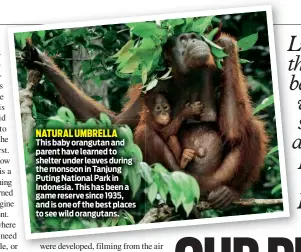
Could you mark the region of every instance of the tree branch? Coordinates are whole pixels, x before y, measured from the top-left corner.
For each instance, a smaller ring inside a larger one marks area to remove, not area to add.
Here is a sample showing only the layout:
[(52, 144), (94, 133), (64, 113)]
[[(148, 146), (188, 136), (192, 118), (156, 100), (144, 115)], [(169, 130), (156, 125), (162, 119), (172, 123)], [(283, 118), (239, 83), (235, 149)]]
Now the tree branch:
[(27, 75), (27, 81), (26, 88), (19, 91), (21, 116), (22, 124), (23, 140), (24, 144), (28, 142), (32, 133), (32, 131), (35, 126), (35, 121), (32, 115), (32, 108), (33, 104), (32, 100), (33, 96), (33, 92), (34, 86), (36, 86), (39, 82), (40, 81), (42, 76), (40, 72), (36, 70), (28, 70)]
[[(140, 224), (159, 222), (165, 221), (166, 219), (172, 217), (175, 212), (175, 208), (164, 204), (165, 205), (161, 205), (156, 208), (151, 208), (139, 223)], [(234, 206), (248, 207), (257, 206), (275, 206), (279, 205), (280, 207), (283, 203), (283, 199), (241, 199), (236, 201), (235, 201), (231, 204)], [(213, 209), (212, 208), (209, 202), (205, 201), (201, 201), (196, 205), (196, 209), (200, 212), (206, 210)]]

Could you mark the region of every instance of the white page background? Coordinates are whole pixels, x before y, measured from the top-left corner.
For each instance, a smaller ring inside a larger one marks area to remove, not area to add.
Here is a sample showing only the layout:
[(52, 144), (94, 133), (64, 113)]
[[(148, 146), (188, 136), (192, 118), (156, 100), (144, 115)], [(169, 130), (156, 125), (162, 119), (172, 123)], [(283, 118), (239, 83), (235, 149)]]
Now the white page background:
[[(289, 86), (291, 75), (287, 70), (288, 60), (292, 58), (294, 53), (287, 53), (291, 35), (301, 35), (301, 26), (274, 26), (277, 55), (278, 76), (279, 80), (285, 149), (286, 153), (288, 184), (291, 214), (291, 218), (234, 223), (229, 223), (209, 225), (151, 230), (73, 237), (26, 241), (24, 233), (20, 183), (18, 172), (13, 106), (12, 92), (9, 66), (7, 33), (5, 25), (0, 27), (0, 72), (2, 76), (0, 80), (4, 85), (4, 90), (7, 119), (6, 125), (9, 129), (11, 168), (13, 172), (16, 206), (10, 214), (12, 219), (17, 222), (18, 227), (19, 247), (18, 251), (41, 251), (39, 244), (59, 244), (60, 242), (72, 244), (74, 242), (85, 244), (100, 242), (108, 244), (113, 243), (140, 243), (145, 242), (151, 244), (159, 243), (164, 244), (164, 251), (174, 251), (176, 243), (180, 238), (187, 236), (195, 237), (203, 241), (203, 237), (215, 237), (217, 251), (219, 251), (220, 237), (251, 237), (257, 240), (261, 251), (267, 252), (267, 237), (287, 237), (293, 239), (300, 234), (301, 220), (301, 211), (297, 210), (300, 201), (301, 183), (301, 171), (297, 169), (301, 161), (300, 151), (291, 149), (291, 143), (299, 134), (297, 127), (301, 113), (297, 108), (297, 101), (301, 98), (300, 91), (290, 91)], [(186, 0), (182, 2), (170, 1), (129, 1), (60, 1), (52, 0), (51, 2), (29, 1), (6, 1), (1, 3), (0, 12), (0, 24), (38, 24), (81, 21), (139, 15), (157, 14), (227, 8), (242, 7), (271, 4), (273, 8), (274, 23), (279, 24), (301, 23), (301, 17), (299, 13), (301, 1), (260, 1), (256, 0), (236, 1), (198, 1)], [(187, 248), (187, 252), (192, 250)]]

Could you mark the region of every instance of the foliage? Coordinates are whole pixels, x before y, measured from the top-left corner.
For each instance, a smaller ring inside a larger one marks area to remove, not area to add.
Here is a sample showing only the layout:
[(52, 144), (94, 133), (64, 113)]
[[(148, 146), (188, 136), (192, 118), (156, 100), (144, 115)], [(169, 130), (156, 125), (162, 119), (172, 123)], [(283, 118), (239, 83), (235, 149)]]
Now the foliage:
[[(122, 167), (123, 183), (129, 184), (132, 192), (132, 199), (138, 199), (145, 196), (142, 195), (143, 191), (150, 204), (153, 204), (159, 192), (162, 200), (167, 203), (169, 198), (171, 203), (175, 206), (176, 210), (182, 206), (188, 217), (193, 207), (200, 197), (200, 190), (198, 185), (194, 178), (184, 173), (180, 172), (171, 173), (159, 164), (154, 164), (152, 168), (142, 160), (143, 158), (140, 148), (133, 142), (133, 135), (131, 129), (127, 126), (119, 126), (113, 125), (106, 114), (101, 113), (99, 119), (92, 118), (83, 123), (76, 120), (71, 110), (65, 107), (61, 107), (58, 111), (56, 116), (49, 117), (45, 127), (49, 129), (58, 128), (90, 128), (113, 129), (117, 130), (119, 139), (125, 139), (126, 143), (124, 147), (118, 149), (119, 156), (126, 158), (133, 158), (133, 166), (123, 165)], [(119, 218), (109, 218), (101, 220), (92, 220), (73, 218), (51, 218), (37, 219), (35, 215), (35, 164), (34, 162), (36, 145), (34, 135), (30, 142), (25, 145), (25, 159), (26, 163), (28, 192), (30, 211), (31, 227), (33, 232), (78, 229), (97, 227), (135, 224), (135, 220), (131, 213), (121, 209)]]
[[(123, 97), (129, 86), (140, 81), (145, 84), (145, 90), (150, 89), (156, 85), (157, 79), (161, 78), (165, 79), (170, 77), (170, 69), (166, 69), (161, 58), (162, 46), (168, 37), (190, 29), (199, 28), (196, 32), (210, 43), (218, 30), (219, 21), (223, 23), (222, 31), (230, 34), (238, 39), (238, 43), (243, 71), (248, 81), (250, 96), (253, 102), (254, 114), (265, 121), (269, 139), (269, 153), (266, 157), (260, 180), (249, 190), (245, 193), (244, 197), (265, 198), (281, 198), (282, 196), (276, 128), (268, 37), (266, 17), (265, 11), (241, 14), (225, 15), (216, 17), (179, 19), (127, 24), (121, 24), (71, 29), (51, 30), (15, 34), (16, 48), (21, 51), (24, 45), (24, 38), (31, 36), (34, 44), (51, 56), (62, 70), (85, 91), (92, 82), (95, 86), (106, 89), (108, 101), (105, 105), (115, 111), (119, 111), (126, 100)], [(151, 168), (145, 163), (141, 161), (141, 154), (138, 148), (134, 146), (133, 150), (127, 149), (121, 151), (122, 155), (136, 155), (140, 161), (139, 166), (123, 168), (124, 181), (130, 184), (132, 192), (138, 204), (138, 210), (130, 213), (124, 212), (118, 220), (114, 219), (101, 220), (96, 223), (77, 220), (63, 220), (56, 227), (61, 230), (79, 226), (85, 228), (89, 226), (109, 226), (129, 224), (137, 223), (151, 206), (157, 204), (157, 192), (169, 203), (189, 211), (193, 197), (186, 192), (185, 187), (179, 188), (182, 183), (172, 185), (169, 180), (176, 181), (181, 178), (185, 186), (188, 182), (176, 173), (172, 176), (159, 163)], [(64, 105), (54, 86), (44, 77), (40, 84), (36, 86), (33, 99), (33, 115), (37, 123), (37, 127), (51, 126), (51, 122), (62, 126), (59, 109)], [(231, 208), (225, 211), (208, 210), (202, 213), (202, 218), (280, 211), (282, 207), (274, 207), (270, 208), (260, 206), (249, 208)], [(25, 149), (25, 155), (29, 184), (34, 184), (34, 170), (32, 155), (32, 143), (28, 143)], [(24, 88), (26, 81), (26, 69), (18, 62), (18, 74), (19, 86)], [(36, 222), (31, 226), (38, 232), (44, 229), (53, 230), (45, 221), (32, 218)], [(125, 127), (120, 129), (120, 134), (127, 139), (132, 139), (131, 130)], [(86, 51), (86, 56), (75, 58), (73, 53), (80, 50)], [(217, 50), (215, 54), (215, 59), (217, 63), (223, 58), (221, 51)], [(79, 61), (82, 69), (78, 72), (74, 71), (73, 63)], [(86, 123), (90, 127), (103, 121), (91, 119)], [(104, 103), (105, 97), (93, 96), (97, 101)], [(182, 191), (182, 196), (176, 198), (176, 193)], [(209, 33), (208, 20), (210, 21), (212, 28)], [(34, 209), (34, 201), (30, 200), (31, 208)], [(30, 190), (30, 197), (34, 196), (34, 191)], [(210, 48), (216, 48), (211, 43)], [(123, 70), (129, 73), (119, 73)], [(110, 84), (105, 86), (106, 80)], [(159, 55), (159, 59), (153, 56)], [(144, 55), (147, 60), (143, 60)]]
[[(247, 63), (243, 65), (243, 71), (247, 78), (249, 86), (249, 93), (254, 104), (254, 114), (265, 122), (267, 131), (269, 138), (269, 152), (265, 160), (265, 164), (262, 170), (260, 179), (251, 189), (247, 191), (243, 197), (262, 198), (281, 198), (282, 196), (280, 172), (278, 146), (276, 127), (276, 120), (275, 116), (273, 90), (271, 72), (269, 45), (267, 28), (266, 23), (266, 16), (264, 12), (258, 12), (250, 14), (246, 14), (226, 15), (222, 17), (223, 27), (223, 31), (237, 38), (246, 37), (251, 34), (258, 33), (258, 39), (255, 45), (250, 50), (241, 52), (240, 56), (254, 63)], [(281, 211), (283, 207), (266, 207), (261, 206), (250, 209), (237, 208), (224, 211), (216, 211), (209, 213), (209, 216), (213, 215), (222, 216), (279, 211)]]
[[(175, 19), (159, 21), (132, 23), (127, 24), (130, 34), (130, 40), (115, 54), (111, 57), (115, 58), (118, 65), (116, 74), (122, 78), (131, 78), (131, 84), (142, 83), (144, 86), (144, 90), (147, 91), (155, 87), (158, 82), (158, 79), (165, 79), (170, 78), (170, 71), (166, 69), (162, 54), (164, 44), (166, 43), (169, 37), (183, 33), (194, 32), (200, 36), (210, 47), (218, 67), (222, 68), (223, 58), (227, 56), (227, 55), (222, 48), (213, 42), (214, 38), (219, 32), (219, 27), (213, 27), (220, 24), (220, 19), (213, 16), (207, 16), (209, 17), (187, 18)], [(246, 51), (252, 48), (258, 39), (258, 34), (254, 33), (238, 41), (238, 46), (240, 51)], [(160, 78), (156, 76), (160, 71), (169, 72)], [(250, 61), (242, 59), (240, 63), (246, 63)]]

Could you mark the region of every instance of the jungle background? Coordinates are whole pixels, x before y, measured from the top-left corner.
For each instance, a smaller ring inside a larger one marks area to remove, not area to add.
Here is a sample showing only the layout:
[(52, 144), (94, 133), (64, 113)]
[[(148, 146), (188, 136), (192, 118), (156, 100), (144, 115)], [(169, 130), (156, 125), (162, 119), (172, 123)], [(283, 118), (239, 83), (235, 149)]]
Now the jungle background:
[[(118, 66), (114, 57), (123, 46), (127, 44), (133, 35), (127, 24), (118, 24), (93, 27), (27, 32), (15, 34), (16, 53), (21, 52), (25, 45), (26, 38), (31, 37), (34, 45), (52, 57), (61, 70), (65, 72), (74, 83), (87, 94), (115, 112), (119, 112), (126, 101), (125, 94), (131, 84), (134, 84), (136, 80), (134, 75), (122, 75), (117, 70)], [(242, 65), (243, 71), (247, 78), (249, 87), (249, 93), (253, 101), (254, 113), (266, 122), (266, 129), (270, 138), (269, 150), (261, 176), (260, 180), (244, 194), (243, 198), (274, 199), (282, 198), (281, 184), (275, 119), (268, 35), (266, 16), (265, 12), (248, 13), (218, 16), (214, 17), (222, 22), (222, 31), (230, 34), (239, 40), (252, 34), (258, 33), (258, 39), (255, 45), (250, 49), (240, 53), (241, 59), (247, 59)], [(130, 185), (135, 188), (133, 194), (140, 207), (132, 212), (123, 211), (118, 219), (113, 219), (92, 221), (82, 220), (39, 220), (31, 216), (32, 232), (38, 232), (87, 228), (105, 226), (125, 225), (138, 223), (148, 210), (159, 202), (156, 197), (157, 193), (168, 195), (168, 189), (160, 188), (160, 179), (156, 180), (157, 185), (145, 175), (127, 174), (124, 178), (129, 180)], [(32, 100), (32, 114), (37, 127), (42, 127), (49, 121), (49, 117), (56, 116), (59, 110), (64, 104), (54, 86), (44, 77), (34, 89)], [(203, 218), (282, 211), (282, 206), (269, 207), (265, 206), (241, 207), (235, 206), (224, 211), (216, 210), (208, 210), (201, 212)], [(27, 71), (22, 62), (17, 61), (18, 79), (20, 90), (26, 88), (27, 78)], [(29, 157), (33, 154), (25, 149), (25, 155), (28, 178), (28, 182), (34, 184), (34, 177), (29, 175), (35, 174)], [(154, 177), (155, 172), (166, 172), (163, 167), (157, 166), (154, 173), (145, 165), (145, 171)], [(162, 62), (158, 62), (156, 70), (159, 77), (165, 74), (164, 69), (160, 67)], [(29, 200), (33, 200), (34, 191), (29, 189)], [(168, 220), (183, 219), (183, 215), (180, 214)], [(181, 202), (176, 202), (172, 199), (170, 203), (181, 207)], [(190, 207), (183, 203), (184, 210), (189, 213)], [(150, 185), (142, 187), (143, 182)], [(25, 144), (30, 150), (30, 143)], [(178, 188), (178, 190), (187, 190), (189, 186), (184, 189)], [(127, 132), (128, 136), (132, 133)], [(145, 200), (146, 196), (149, 200)]]

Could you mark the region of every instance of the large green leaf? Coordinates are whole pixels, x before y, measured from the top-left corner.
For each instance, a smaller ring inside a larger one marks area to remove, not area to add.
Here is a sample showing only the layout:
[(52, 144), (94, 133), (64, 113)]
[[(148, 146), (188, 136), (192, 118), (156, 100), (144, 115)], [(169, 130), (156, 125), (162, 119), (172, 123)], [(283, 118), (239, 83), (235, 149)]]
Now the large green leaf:
[(58, 116), (52, 116), (51, 118), (50, 116), (46, 124), (46, 128), (56, 129), (60, 129), (65, 127), (65, 123), (67, 122), (60, 117)]
[(89, 118), (85, 123), (84, 121), (83, 126), (86, 128), (93, 128), (97, 127), (98, 123), (97, 125), (97, 122), (95, 118)]
[(118, 68), (120, 69), (124, 67), (128, 61), (133, 55), (133, 53), (129, 51), (127, 51), (123, 53), (117, 58), (116, 63), (119, 64)]
[(155, 171), (161, 174), (168, 174), (169, 173), (167, 169), (161, 164), (160, 163), (156, 163), (154, 166), (154, 171)]
[(157, 183), (152, 183), (150, 187), (148, 189), (148, 197), (149, 201), (153, 204), (154, 201), (158, 192), (158, 188), (156, 184)]
[(186, 213), (187, 217), (188, 217), (192, 210), (194, 205), (194, 202), (188, 202), (190, 203), (185, 203), (184, 202), (183, 207)]
[(215, 47), (211, 47), (211, 50), (214, 56), (218, 58), (223, 58), (227, 56), (229, 55), (227, 54), (221, 49), (219, 49)]
[(141, 177), (149, 184), (153, 183), (153, 180), (151, 172), (152, 172), (151, 168), (147, 163), (143, 162), (140, 163), (141, 171)]
[(129, 40), (117, 53), (110, 57), (119, 57), (123, 55), (129, 51), (129, 49), (133, 47), (134, 46), (134, 42), (133, 40)]
[(135, 71), (138, 67), (141, 62), (141, 58), (136, 55), (132, 55), (134, 56), (131, 56), (129, 60), (127, 61), (125, 65), (120, 71), (122, 73), (131, 73), (135, 72)]
[(244, 51), (248, 50), (254, 46), (258, 39), (258, 33), (255, 33), (241, 39), (237, 42), (238, 47), (240, 51)]
[(282, 188), (281, 184), (279, 184), (273, 188), (271, 192), (272, 195), (277, 194), (275, 193), (281, 192)]
[(186, 176), (189, 176), (190, 188), (194, 195), (196, 201), (198, 202), (200, 198), (200, 190), (199, 186), (197, 182), (192, 176), (188, 175)]
[(223, 50), (223, 48), (213, 42), (206, 37), (207, 36), (202, 35), (201, 36), (204, 40), (205, 42), (209, 44), (212, 48), (215, 47), (216, 49)]
[(278, 150), (278, 146), (273, 147), (270, 151), (269, 151), (267, 155), (271, 155), (277, 152)]
[(180, 18), (181, 19), (175, 19), (167, 20), (166, 24), (169, 26), (174, 27), (184, 24), (185, 20), (184, 22), (184, 19)]
[(173, 172), (172, 174), (172, 178), (178, 186), (179, 186), (183, 196), (183, 203), (190, 203), (194, 202), (194, 194), (192, 190), (191, 189), (191, 183), (190, 176), (182, 172)]
[(148, 83), (146, 87), (146, 91), (145, 89), (146, 92), (154, 88), (154, 86), (155, 88), (158, 82), (158, 80), (156, 79), (154, 79)]
[(111, 121), (107, 114), (103, 113), (101, 113), (100, 116), (100, 120), (104, 126), (110, 128), (112, 125)]
[(159, 189), (159, 193), (164, 202), (167, 202), (167, 195), (169, 191), (168, 188), (168, 184), (164, 182), (166, 181), (161, 180), (161, 183), (158, 185)]
[(211, 31), (210, 32), (207, 36), (207, 38), (211, 41), (212, 41), (217, 33), (218, 33), (219, 29), (218, 27), (216, 28)]
[(145, 84), (147, 80), (147, 68), (144, 64), (142, 67), (142, 83)]
[(133, 33), (138, 36), (143, 37), (149, 37), (153, 35), (156, 31), (158, 29), (156, 24), (155, 23), (147, 22), (142, 22), (140, 23), (136, 23), (136, 25), (131, 29), (132, 33)]
[(126, 125), (121, 125), (123, 126), (118, 127), (117, 132), (118, 130), (118, 135), (121, 139), (125, 139), (126, 143), (127, 144), (131, 144), (133, 141), (133, 135), (132, 131), (130, 127)]
[(193, 22), (193, 25), (192, 30), (201, 34), (203, 34), (208, 27), (211, 23), (213, 16), (206, 16), (208, 17), (204, 17), (200, 18)]
[(65, 107), (60, 107), (57, 113), (57, 114), (61, 119), (65, 121), (65, 123), (69, 123), (73, 125), (75, 125), (75, 117), (73, 113), (69, 108)]
[(131, 52), (138, 56), (146, 61), (149, 59), (150, 59), (154, 58), (154, 54), (157, 47), (153, 39), (149, 38), (144, 38), (139, 46), (140, 47), (136, 47), (132, 49), (131, 48)]
[(155, 46), (156, 48), (156, 45), (153, 39), (149, 38), (144, 38), (141, 43), (140, 48), (143, 49), (149, 50), (154, 48)]
[(131, 167), (130, 169), (129, 167), (128, 174), (128, 179), (129, 183), (132, 193), (132, 194), (134, 198), (139, 189), (141, 184), (141, 178), (140, 174), (137, 174), (135, 169), (133, 168), (135, 167)]
[(254, 111), (254, 115), (258, 113), (268, 107), (274, 104), (274, 95), (272, 95), (262, 101), (262, 103), (256, 107)]
[(126, 180), (129, 172), (129, 169), (131, 169), (131, 166), (125, 165), (122, 167), (122, 175), (124, 180)]
[(171, 200), (176, 209), (176, 211), (181, 204), (183, 199), (183, 194), (179, 185), (172, 179), (171, 178), (168, 182), (168, 184), (169, 192), (171, 196)]
[(138, 146), (136, 144), (132, 143), (131, 145), (126, 146), (126, 153), (129, 153), (129, 156), (133, 158), (137, 164), (138, 163), (139, 163), (143, 161), (143, 156), (142, 152)]

